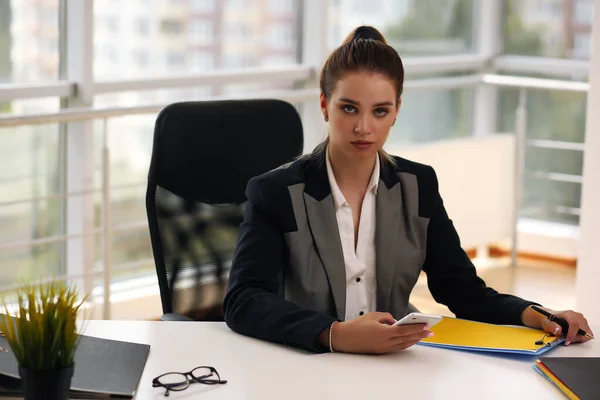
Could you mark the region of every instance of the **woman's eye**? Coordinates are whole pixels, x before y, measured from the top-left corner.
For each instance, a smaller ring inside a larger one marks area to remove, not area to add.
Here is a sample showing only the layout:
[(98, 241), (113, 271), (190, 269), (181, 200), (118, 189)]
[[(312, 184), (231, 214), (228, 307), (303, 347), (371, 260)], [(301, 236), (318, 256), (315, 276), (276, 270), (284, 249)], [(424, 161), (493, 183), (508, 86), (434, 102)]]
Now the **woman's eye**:
[(341, 107), (344, 112), (351, 113), (355, 112), (355, 107), (351, 105), (345, 105)]
[(375, 114), (378, 116), (383, 116), (387, 114), (388, 112), (388, 110), (384, 108), (379, 108), (375, 110)]

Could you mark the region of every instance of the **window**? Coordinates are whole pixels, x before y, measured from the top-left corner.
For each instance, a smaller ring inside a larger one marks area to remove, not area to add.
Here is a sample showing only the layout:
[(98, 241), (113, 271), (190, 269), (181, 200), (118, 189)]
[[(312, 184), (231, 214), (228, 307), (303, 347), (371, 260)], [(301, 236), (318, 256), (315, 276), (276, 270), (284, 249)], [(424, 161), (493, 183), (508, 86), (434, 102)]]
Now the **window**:
[(215, 10), (215, 0), (190, 0), (189, 6), (190, 5), (190, 10), (197, 12), (211, 12)]
[[(145, 78), (168, 75), (187, 67), (189, 72), (220, 68), (260, 67), (267, 64), (269, 57), (282, 56), (277, 62), (280, 66), (285, 60), (289, 60), (288, 64), (297, 64), (298, 42), (300, 0), (222, 0), (184, 0), (181, 7), (170, 7), (170, 2), (166, 0), (138, 1), (120, 8), (119, 18), (123, 25), (128, 20), (127, 35), (122, 28), (120, 33), (107, 30), (104, 22), (108, 16), (115, 16), (111, 0), (94, 0), (94, 17), (98, 22), (94, 28), (94, 45), (99, 47), (100, 55), (94, 58), (94, 78), (98, 80), (112, 79)], [(104, 49), (106, 45), (112, 46), (121, 55), (118, 69), (109, 61)], [(275, 15), (268, 10), (270, 6), (292, 10), (284, 15)], [(184, 67), (177, 67), (180, 63), (179, 57), (168, 53), (185, 54)], [(124, 94), (117, 93), (113, 98), (119, 104), (127, 98)], [(139, 55), (140, 50), (149, 52), (148, 64), (144, 67), (144, 57)], [(206, 55), (194, 56), (199, 52), (211, 53), (212, 60)], [(279, 24), (287, 27), (273, 29), (269, 27)], [(126, 100), (133, 102), (127, 104), (135, 104), (137, 97)], [(6, 59), (0, 56), (0, 66)]]
[(293, 8), (295, 4), (294, 5), (294, 0), (269, 0), (268, 4), (268, 8), (271, 13), (289, 13), (294, 11)]
[(563, 8), (562, 0), (545, 0), (541, 1), (541, 5), (542, 13), (541, 11), (542, 18), (550, 20), (556, 20), (562, 18), (562, 6)]
[(404, 57), (411, 56), (421, 56), (466, 53), (473, 52), (473, 0), (421, 0), (417, 1), (405, 0), (341, 0), (337, 2), (329, 2), (329, 23), (330, 31), (328, 43), (331, 50), (340, 45), (346, 36), (357, 26), (363, 24), (372, 25), (378, 28), (385, 36), (390, 45), (397, 49)]
[(250, 26), (245, 23), (237, 21), (233, 21), (227, 24), (226, 30), (227, 34), (227, 42), (244, 42), (250, 39), (252, 34)]
[(116, 16), (108, 16), (105, 21), (106, 29), (110, 32), (117, 33), (117, 32), (119, 28), (119, 22)]
[(574, 0), (574, 22), (578, 24), (587, 25), (591, 26), (593, 22), (594, 12), (594, 0)]
[(582, 34), (576, 34), (574, 38), (573, 58), (582, 59), (589, 59), (591, 54), (591, 33), (584, 33)]
[(349, 7), (352, 12), (361, 15), (367, 13), (379, 12), (375, 9), (383, 7), (382, 0), (374, 0), (370, 1), (360, 0), (352, 0)]
[(246, 68), (255, 66), (254, 59), (253, 57), (247, 54), (233, 54), (225, 56), (225, 61), (224, 66), (227, 68)]
[(203, 72), (208, 70), (212, 70), (214, 66), (214, 57), (212, 53), (206, 52), (194, 52), (191, 56), (191, 68), (193, 72)]
[[(53, 124), (0, 129), (0, 157), (3, 167), (0, 173), (0, 244), (28, 241), (34, 241), (32, 245), (7, 248), (0, 251), (0, 285), (12, 285), (23, 279), (30, 280), (42, 276), (60, 275), (65, 273), (61, 266), (61, 242), (38, 243), (42, 240), (63, 234), (61, 219), (61, 201), (57, 198), (34, 200), (33, 199), (59, 195), (61, 191), (61, 175), (59, 171), (59, 125)], [(44, 99), (42, 100), (16, 100), (10, 103), (12, 113), (48, 112), (57, 112), (59, 104), (58, 99)]]
[[(560, 149), (546, 148), (531, 144), (527, 148), (525, 154), (525, 180), (523, 188), (523, 215), (527, 217), (566, 223), (579, 223), (576, 211), (580, 206), (581, 185), (578, 181), (582, 175), (583, 157), (583, 146), (579, 149)], [(540, 90), (527, 90), (527, 139), (534, 140), (538, 139), (564, 142), (573, 146), (584, 142), (586, 113), (586, 94)], [(518, 89), (501, 89), (499, 99), (499, 132), (514, 132), (515, 120), (515, 109), (518, 102)]]
[(247, 7), (248, 5), (249, 0), (228, 0), (227, 3), (227, 8), (228, 8), (233, 10)]
[(411, 144), (425, 143), (448, 138), (467, 137), (472, 134), (471, 123), (471, 110), (473, 95), (473, 89), (453, 89), (449, 90), (415, 91), (407, 91), (403, 96), (402, 106), (395, 124), (386, 143), (386, 148), (393, 153), (401, 152), (402, 147)]
[[(107, 119), (108, 140), (111, 146), (110, 168), (111, 172), (111, 185), (115, 187), (133, 185), (129, 188), (116, 188), (112, 190), (110, 209), (113, 217), (113, 239), (111, 248), (113, 269), (113, 281), (135, 278), (136, 276), (152, 274), (154, 265), (147, 225), (134, 223), (146, 220), (144, 201), (145, 186), (143, 183), (147, 174), (152, 144), (152, 133), (156, 115), (128, 116)], [(156, 100), (154, 91), (139, 93), (140, 100), (132, 100), (132, 103), (153, 103), (160, 100)], [(102, 257), (100, 236), (98, 237), (96, 251), (97, 257), (96, 262), (101, 262)], [(103, 122), (99, 120), (94, 123), (96, 132), (102, 132)], [(133, 270), (125, 269), (132, 263), (137, 263), (138, 267)], [(101, 144), (101, 135), (97, 139)], [(147, 259), (148, 263), (144, 264)]]
[(264, 59), (264, 66), (284, 66), (292, 64), (295, 60), (295, 56), (286, 56), (276, 55), (274, 56), (269, 56)]
[(149, 21), (146, 19), (141, 18), (136, 20), (135, 25), (135, 32), (141, 36), (147, 36), (149, 33)]
[(160, 28), (161, 26), (161, 32), (168, 35), (173, 35), (178, 34), (182, 32), (182, 21), (178, 20), (171, 20), (168, 19), (161, 21)]
[[(48, 0), (43, 2), (5, 1), (0, 1), (0, 83), (30, 83), (40, 81), (50, 81), (58, 79), (58, 68), (59, 52), (58, 43), (59, 25), (59, 0)], [(0, 113), (4, 105), (0, 103)]]
[(184, 66), (185, 62), (185, 56), (183, 53), (175, 52), (169, 52), (167, 55), (167, 66), (170, 68), (180, 68)]
[(45, 27), (48, 26), (52, 27), (53, 26), (57, 24), (56, 20), (58, 17), (56, 10), (54, 7), (51, 6), (44, 9), (43, 10), (42, 14), (42, 18), (41, 18)]
[(117, 52), (115, 48), (109, 45), (105, 47), (105, 51), (104, 56), (106, 60), (112, 63), (113, 63), (117, 62)]
[(211, 96), (213, 95), (213, 91), (211, 87), (201, 87), (203, 88), (195, 89), (193, 94), (193, 98), (198, 99), (206, 98)]
[(52, 54), (57, 48), (58, 50), (58, 38), (50, 38), (44, 42), (42, 47), (45, 54)]
[(273, 47), (286, 49), (290, 48), (294, 48), (295, 35), (293, 31), (293, 27), (286, 24), (275, 24), (270, 27), (268, 36), (269, 42)]
[(148, 52), (139, 50), (135, 51), (134, 50), (133, 56), (135, 64), (140, 68), (146, 68), (148, 65), (149, 61), (149, 57)]
[(518, 7), (522, 10), (523, 18), (529, 22), (543, 22), (554, 21), (561, 18), (562, 12), (562, 0), (537, 0), (535, 1), (524, 2)]
[(189, 40), (192, 45), (205, 44), (212, 44), (214, 41), (214, 32), (213, 23), (208, 20), (191, 20), (188, 26), (188, 32)]
[[(581, 56), (582, 52), (573, 48), (577, 43), (573, 32), (581, 31), (581, 24), (586, 25), (586, 20), (591, 20), (593, 11), (593, 2), (574, 0), (543, 0), (524, 2), (520, 0), (504, 0), (504, 52), (508, 54), (560, 58), (587, 58)], [(573, 7), (573, 18), (566, 18), (570, 13), (567, 7)]]

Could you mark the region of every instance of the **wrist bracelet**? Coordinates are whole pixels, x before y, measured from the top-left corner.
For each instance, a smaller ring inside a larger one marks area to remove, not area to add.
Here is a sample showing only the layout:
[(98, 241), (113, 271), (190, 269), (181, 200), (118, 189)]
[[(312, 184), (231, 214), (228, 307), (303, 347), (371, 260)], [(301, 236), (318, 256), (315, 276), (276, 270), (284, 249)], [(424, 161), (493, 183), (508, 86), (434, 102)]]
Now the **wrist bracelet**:
[(329, 333), (329, 346), (330, 352), (333, 352), (332, 341), (332, 333), (333, 325), (338, 321), (334, 321), (330, 326)]

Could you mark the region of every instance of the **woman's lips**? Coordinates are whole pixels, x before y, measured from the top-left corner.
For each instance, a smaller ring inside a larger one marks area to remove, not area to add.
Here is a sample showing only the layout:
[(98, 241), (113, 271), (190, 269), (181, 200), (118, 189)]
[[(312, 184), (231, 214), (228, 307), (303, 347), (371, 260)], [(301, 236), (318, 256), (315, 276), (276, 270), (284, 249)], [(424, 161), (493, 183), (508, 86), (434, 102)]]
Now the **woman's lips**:
[(373, 142), (363, 141), (355, 141), (353, 142), (350, 143), (356, 148), (362, 150), (370, 148), (373, 144)]

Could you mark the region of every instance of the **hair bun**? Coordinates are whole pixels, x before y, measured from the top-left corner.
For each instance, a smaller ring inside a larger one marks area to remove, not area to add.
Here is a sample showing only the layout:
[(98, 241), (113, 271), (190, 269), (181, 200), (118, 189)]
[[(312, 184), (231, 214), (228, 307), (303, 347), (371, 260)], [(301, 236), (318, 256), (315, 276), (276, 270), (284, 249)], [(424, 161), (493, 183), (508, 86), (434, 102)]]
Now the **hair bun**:
[(382, 34), (376, 29), (370, 26), (359, 26), (355, 31), (353, 36), (353, 40), (361, 39), (371, 39), (377, 41), (386, 42)]

